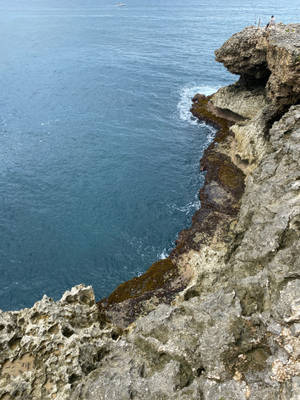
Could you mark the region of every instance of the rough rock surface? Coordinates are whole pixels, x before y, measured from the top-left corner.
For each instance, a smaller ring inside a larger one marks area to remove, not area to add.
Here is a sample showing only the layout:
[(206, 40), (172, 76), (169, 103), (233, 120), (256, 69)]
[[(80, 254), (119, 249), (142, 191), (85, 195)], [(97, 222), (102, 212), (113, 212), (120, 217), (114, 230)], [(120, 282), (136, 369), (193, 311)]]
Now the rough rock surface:
[[(243, 85), (238, 85), (234, 84), (220, 89), (212, 96), (212, 102), (214, 106), (223, 109), (231, 110), (233, 112), (247, 119), (253, 118), (261, 112), (261, 111), (267, 104), (264, 86), (250, 89), (245, 88)], [(248, 106), (250, 102), (251, 106)]]
[(99, 365), (106, 352), (106, 348), (118, 335), (118, 331), (108, 326), (103, 327), (96, 304), (92, 288), (80, 285), (65, 293), (57, 303), (45, 296), (30, 309), (26, 309), (16, 312), (0, 312), (0, 363), (1, 367), (0, 382), (0, 399), (46, 399), (59, 398), (68, 399), (76, 381), (81, 380)]
[(216, 56), (216, 60), (222, 62), (232, 73), (240, 75), (242, 80), (247, 83), (250, 87), (259, 83), (266, 84), (266, 91), (268, 99), (277, 104), (286, 105), (296, 104), (300, 97), (300, 47), (299, 42), (300, 28), (299, 24), (293, 24), (287, 25), (279, 24), (267, 30), (253, 27), (249, 27), (231, 37), (220, 49), (215, 52)]
[[(300, 230), (300, 134), (299, 75), (299, 63), (290, 64), (290, 58), (299, 50), (299, 24), (279, 27), (267, 32), (249, 28), (231, 38), (217, 53), (217, 59), (243, 76), (237, 84), (220, 90), (209, 99), (198, 95), (194, 100), (193, 113), (221, 127), (214, 143), (207, 151), (201, 164), (207, 171), (206, 184), (200, 194), (204, 209), (195, 216), (191, 228), (182, 233), (172, 258), (172, 265), (189, 276), (185, 288), (165, 304), (152, 305), (146, 313), (122, 329), (105, 319), (99, 311), (91, 288), (80, 285), (65, 293), (60, 301), (54, 302), (46, 296), (32, 308), (13, 312), (0, 312), (0, 400), (22, 399), (99, 400), (300, 400)], [(276, 68), (269, 63), (270, 51), (278, 58)]]

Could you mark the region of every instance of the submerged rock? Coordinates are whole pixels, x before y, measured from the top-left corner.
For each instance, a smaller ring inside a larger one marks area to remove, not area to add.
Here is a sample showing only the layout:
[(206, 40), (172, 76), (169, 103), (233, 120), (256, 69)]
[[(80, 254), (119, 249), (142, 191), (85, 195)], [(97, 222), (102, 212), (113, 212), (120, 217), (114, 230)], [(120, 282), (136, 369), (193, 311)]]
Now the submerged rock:
[(194, 216), (192, 226), (180, 234), (177, 247), (165, 263), (156, 265), (142, 277), (120, 287), (97, 308), (92, 288), (80, 285), (65, 293), (60, 301), (55, 302), (45, 296), (31, 308), (13, 312), (0, 312), (0, 399), (119, 400), (228, 400), (300, 400), (300, 157), (299, 52), (299, 24), (285, 26), (281, 25), (270, 31), (247, 28), (227, 41), (216, 54), (229, 70), (242, 76), (238, 83), (221, 89), (212, 97), (194, 96), (193, 114), (219, 127), (215, 142), (205, 153), (201, 166), (207, 170), (205, 187), (200, 192), (202, 207)]

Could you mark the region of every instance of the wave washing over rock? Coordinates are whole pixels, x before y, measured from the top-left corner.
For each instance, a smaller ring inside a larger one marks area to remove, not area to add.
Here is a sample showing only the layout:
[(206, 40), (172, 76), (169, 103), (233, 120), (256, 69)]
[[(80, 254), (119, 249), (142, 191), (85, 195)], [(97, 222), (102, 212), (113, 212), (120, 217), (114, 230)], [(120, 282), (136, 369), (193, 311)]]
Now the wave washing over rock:
[(218, 128), (215, 140), (206, 151), (201, 162), (202, 169), (207, 170), (205, 185), (200, 191), (201, 208), (194, 215), (191, 227), (179, 234), (176, 247), (169, 257), (152, 265), (145, 274), (119, 286), (109, 297), (96, 304), (92, 288), (80, 285), (65, 293), (60, 301), (55, 302), (45, 296), (30, 309), (0, 313), (0, 399), (138, 400), (234, 400), (300, 400), (300, 184), (299, 163), (300, 139), (300, 24), (280, 25), (267, 31), (250, 27), (230, 38), (216, 53), (216, 59), (241, 78), (236, 84), (220, 89), (212, 96), (198, 95), (194, 97), (192, 111), (194, 115)]
[[(200, 86), (193, 85), (189, 86), (183, 87), (180, 93), (180, 100), (177, 106), (179, 116), (182, 121), (187, 121), (193, 125), (199, 125), (199, 120), (191, 114), (192, 99), (195, 93), (201, 93), (205, 95), (210, 95), (214, 93), (218, 88), (213, 88), (209, 86)], [(213, 138), (208, 138), (209, 141)]]

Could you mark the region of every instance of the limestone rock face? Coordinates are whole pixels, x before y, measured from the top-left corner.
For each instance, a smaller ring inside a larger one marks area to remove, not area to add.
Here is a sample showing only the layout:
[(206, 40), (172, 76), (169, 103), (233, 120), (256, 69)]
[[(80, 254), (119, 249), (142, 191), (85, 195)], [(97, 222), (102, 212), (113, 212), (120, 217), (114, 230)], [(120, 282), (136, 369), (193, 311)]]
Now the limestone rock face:
[(284, 105), (289, 105), (294, 104), (300, 99), (300, 46), (299, 48), (300, 29), (299, 24), (292, 24), (288, 25), (278, 24), (274, 27), (267, 30), (253, 27), (246, 28), (241, 32), (234, 35), (218, 50), (215, 52), (217, 61), (222, 62), (229, 71), (240, 76), (246, 82), (251, 86), (256, 82), (256, 84), (266, 83), (267, 98), (274, 103)]
[(80, 285), (66, 292), (60, 301), (56, 302), (45, 296), (30, 309), (26, 309), (16, 312), (0, 312), (0, 363), (1, 367), (0, 380), (0, 399), (52, 399), (57, 398), (68, 399), (74, 385), (98, 366), (106, 352), (106, 346), (109, 346), (113, 329), (103, 330), (92, 288)]
[(268, 103), (267, 104), (265, 89), (264, 87), (260, 87), (250, 90), (241, 85), (234, 84), (236, 85), (230, 85), (226, 87), (221, 88), (213, 95), (211, 100), (214, 106), (223, 109), (227, 109), (247, 119), (251, 119), (255, 117), (260, 113), (262, 109), (266, 107)]
[[(205, 187), (199, 192), (203, 207), (194, 216), (192, 226), (179, 235), (179, 245), (174, 251), (172, 262), (189, 283), (167, 303), (157, 304), (159, 298), (147, 294), (151, 307), (133, 321), (124, 318), (121, 329), (116, 317), (108, 321), (96, 305), (92, 288), (80, 285), (65, 293), (60, 301), (55, 302), (45, 296), (31, 308), (13, 312), (0, 312), (0, 400), (241, 400), (300, 400), (300, 141), (300, 104), (289, 105), (299, 94), (297, 62), (292, 65), (290, 61), (300, 43), (295, 40), (300, 25), (278, 26), (272, 32), (249, 28), (234, 36), (217, 52), (217, 56), (233, 72), (242, 74), (242, 79), (237, 84), (221, 89), (211, 98), (195, 96), (195, 115), (220, 127), (215, 142), (206, 153), (201, 165), (207, 170)], [(270, 60), (271, 48), (277, 61), (273, 66)]]
[(216, 59), (217, 61), (222, 62), (227, 69), (234, 74), (250, 76), (258, 80), (260, 80), (268, 77), (269, 73), (266, 60), (266, 50), (264, 46), (258, 46), (259, 40), (264, 39), (263, 31), (254, 27), (246, 27), (243, 31), (233, 35), (231, 38), (226, 41), (220, 49), (215, 51)]

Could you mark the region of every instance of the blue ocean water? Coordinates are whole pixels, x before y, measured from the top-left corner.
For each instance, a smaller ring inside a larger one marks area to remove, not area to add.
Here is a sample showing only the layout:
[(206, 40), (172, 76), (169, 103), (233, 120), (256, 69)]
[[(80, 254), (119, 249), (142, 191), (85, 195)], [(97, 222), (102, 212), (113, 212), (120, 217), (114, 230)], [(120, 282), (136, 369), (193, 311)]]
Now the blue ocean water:
[(179, 231), (189, 225), (193, 213), (199, 206), (197, 192), (204, 178), (199, 171), (199, 159), (214, 134), (210, 128), (193, 120), (189, 112), (190, 99), (196, 92), (211, 93), (221, 86), (234, 82), (236, 78), (215, 62), (213, 52), (233, 33), (256, 22), (259, 16), (265, 24), (271, 14), (285, 23), (296, 22), (295, 16), (299, 15), (299, 0), (290, 0), (288, 5), (278, 0), (236, 1), (125, 0), (126, 6), (119, 8), (114, 0), (100, 0), (0, 0), (0, 63), (0, 233), (0, 309), (4, 310), (30, 306), (45, 293), (56, 299), (67, 289), (78, 283), (92, 284), (98, 299), (109, 294), (118, 284), (145, 271), (152, 263), (169, 252)]

